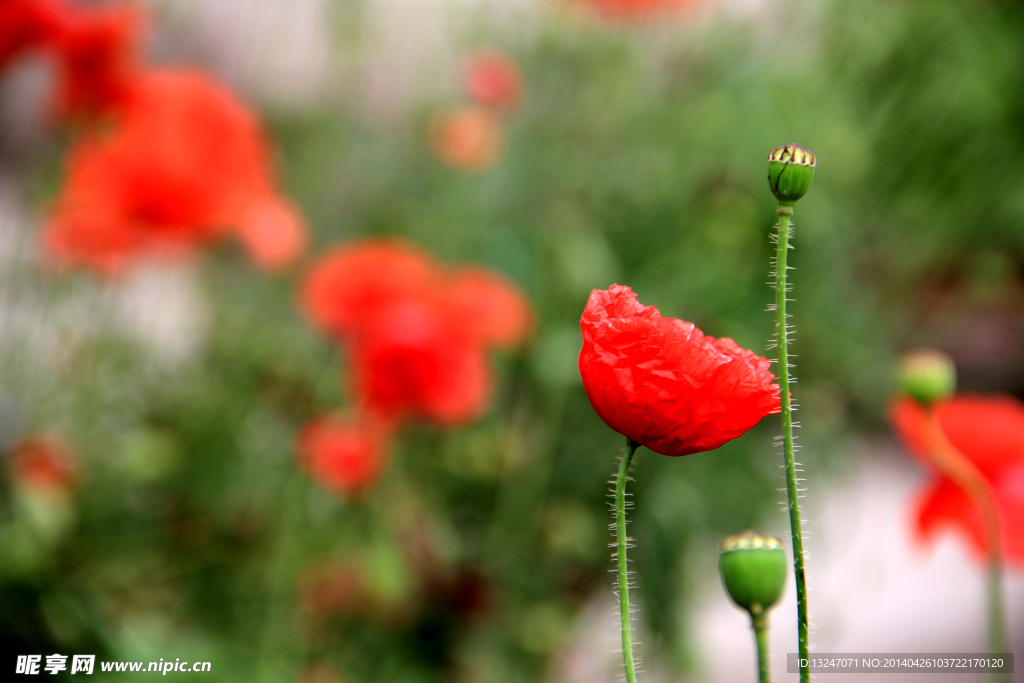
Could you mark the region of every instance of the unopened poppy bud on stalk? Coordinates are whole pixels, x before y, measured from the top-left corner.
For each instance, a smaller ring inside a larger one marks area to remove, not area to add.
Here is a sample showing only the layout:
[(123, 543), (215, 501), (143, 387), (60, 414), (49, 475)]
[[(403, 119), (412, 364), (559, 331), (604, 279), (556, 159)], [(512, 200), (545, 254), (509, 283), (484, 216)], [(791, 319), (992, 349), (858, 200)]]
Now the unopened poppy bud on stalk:
[(750, 613), (755, 622), (762, 620), (764, 616), (777, 602), (781, 596), (786, 578), (787, 557), (781, 540), (774, 536), (755, 531), (746, 532), (723, 539), (720, 556), (720, 571), (726, 592), (736, 604)]
[(946, 354), (934, 349), (918, 349), (906, 353), (901, 357), (899, 367), (899, 379), (902, 390), (921, 405), (928, 406), (953, 395), (956, 385), (956, 370), (952, 359)]
[(768, 178), (771, 190), (780, 203), (791, 205), (804, 196), (807, 192), (812, 182), (817, 161), (816, 155), (795, 143), (771, 150), (768, 157), (769, 163)]

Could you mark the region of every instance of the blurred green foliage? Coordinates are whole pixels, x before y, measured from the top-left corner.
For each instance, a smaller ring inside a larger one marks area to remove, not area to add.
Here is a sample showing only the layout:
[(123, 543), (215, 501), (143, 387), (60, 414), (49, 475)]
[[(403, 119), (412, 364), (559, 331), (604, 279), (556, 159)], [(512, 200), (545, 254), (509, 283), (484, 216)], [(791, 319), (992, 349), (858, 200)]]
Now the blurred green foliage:
[[(103, 316), (112, 285), (81, 275), (55, 280), (22, 263), (0, 273), (8, 307), (36, 310), (59, 341), (40, 347), (26, 327), (7, 332), (0, 384), (25, 433), (60, 432), (76, 445), (82, 465), (70, 526), (45, 539), (6, 489), (0, 510), (0, 626), (6, 653), (95, 653), (105, 660), (179, 658), (214, 662), (204, 680), (294, 681), (312, 663), (328, 662), (352, 682), (548, 681), (554, 655), (569, 642), (583, 604), (611, 591), (606, 485), (621, 440), (593, 414), (577, 378), (578, 319), (590, 290), (618, 282), (632, 286), (642, 301), (763, 354), (772, 329), (767, 278), (774, 202), (765, 182), (767, 150), (795, 140), (819, 155), (815, 185), (796, 211), (795, 315), (803, 444), (810, 485), (842, 462), (848, 437), (883, 426), (894, 354), (914, 336), (919, 315), (940, 293), (983, 302), (1010, 300), (1021, 289), (1024, 255), (1024, 9), (1018, 2), (826, 0), (772, 4), (770, 20), (721, 18), (710, 23), (573, 24), (564, 17), (547, 19), (529, 45), (508, 45), (525, 73), (525, 106), (509, 117), (505, 151), (496, 166), (477, 174), (443, 167), (424, 142), (431, 102), (398, 121), (368, 121), (351, 97), (320, 113), (276, 118), (271, 126), (281, 151), (283, 183), (310, 220), (315, 250), (366, 235), (401, 235), (449, 261), (481, 262), (513, 278), (531, 298), (540, 324), (528, 348), (496, 359), (501, 380), (492, 411), (477, 423), (451, 433), (424, 426), (403, 430), (384, 481), (364, 500), (342, 502), (319, 488), (294, 466), (293, 440), (306, 419), (344, 402), (340, 352), (304, 322), (293, 300), (300, 269), (285, 278), (267, 278), (226, 249), (205, 259), (195, 274), (208, 307), (209, 330), (198, 354), (168, 364)], [(660, 657), (685, 673), (702, 664), (688, 637), (701, 626), (686, 618), (696, 570), (711, 574), (719, 538), (755, 525), (782, 530), (774, 420), (717, 451), (675, 460), (640, 451), (632, 519), (646, 657)], [(307, 588), (324, 567), (363, 577), (361, 587), (328, 604)]]

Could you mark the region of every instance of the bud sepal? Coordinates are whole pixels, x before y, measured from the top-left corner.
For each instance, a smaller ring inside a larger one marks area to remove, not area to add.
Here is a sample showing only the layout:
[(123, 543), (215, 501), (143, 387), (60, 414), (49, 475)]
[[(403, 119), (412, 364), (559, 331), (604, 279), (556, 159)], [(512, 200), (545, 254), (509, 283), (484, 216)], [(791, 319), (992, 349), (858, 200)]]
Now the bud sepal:
[(771, 150), (768, 156), (769, 165), (768, 179), (771, 190), (781, 204), (792, 205), (806, 194), (812, 182), (817, 162), (816, 155), (797, 144), (793, 143)]
[(899, 379), (901, 390), (923, 406), (928, 407), (937, 402), (952, 396), (955, 390), (957, 379), (955, 366), (951, 358), (943, 352), (932, 349), (916, 349), (902, 355), (899, 364)]
[(723, 585), (733, 602), (750, 613), (756, 619), (768, 612), (778, 601), (784, 589), (787, 571), (787, 558), (782, 541), (778, 537), (755, 531), (748, 531), (728, 537), (722, 541), (719, 564)]

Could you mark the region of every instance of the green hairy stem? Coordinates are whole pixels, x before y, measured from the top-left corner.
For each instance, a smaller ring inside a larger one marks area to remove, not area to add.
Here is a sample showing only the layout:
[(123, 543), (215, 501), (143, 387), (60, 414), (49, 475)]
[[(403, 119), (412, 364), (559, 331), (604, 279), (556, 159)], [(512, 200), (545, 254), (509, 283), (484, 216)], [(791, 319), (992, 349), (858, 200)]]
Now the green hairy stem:
[(800, 678), (801, 683), (810, 683), (810, 669), (805, 665), (809, 652), (808, 612), (801, 516), (799, 508), (799, 495), (794, 444), (788, 342), (789, 327), (786, 306), (788, 299), (787, 267), (790, 233), (790, 225), (793, 209), (791, 205), (780, 204), (778, 208), (779, 220), (777, 240), (776, 269), (776, 332), (778, 348), (778, 364), (788, 503), (792, 537), (793, 559), (797, 597), (799, 657), (801, 661)]
[(627, 439), (627, 450), (621, 461), (616, 480), (615, 497), (616, 532), (617, 548), (616, 555), (617, 561), (619, 601), (620, 605), (622, 650), (627, 683), (636, 683), (636, 675), (632, 644), (631, 609), (629, 598), (629, 575), (627, 563), (627, 554), (628, 540), (626, 526), (626, 517), (625, 490), (630, 465), (639, 444)]

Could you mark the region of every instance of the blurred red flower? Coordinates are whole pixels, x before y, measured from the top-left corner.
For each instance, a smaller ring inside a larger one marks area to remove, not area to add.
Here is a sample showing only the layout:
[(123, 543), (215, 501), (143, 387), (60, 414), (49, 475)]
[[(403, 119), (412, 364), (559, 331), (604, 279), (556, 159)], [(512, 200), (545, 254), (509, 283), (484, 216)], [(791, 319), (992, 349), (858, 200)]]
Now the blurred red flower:
[[(950, 443), (974, 465), (991, 487), (1000, 514), (1004, 557), (1011, 562), (1024, 563), (1024, 404), (1009, 396), (988, 397), (961, 395), (938, 403), (934, 408), (940, 427)], [(953, 528), (966, 535), (972, 546), (983, 555), (988, 552), (982, 517), (975, 503), (951, 478), (936, 470), (917, 505), (916, 524), (917, 532), (922, 539), (930, 539), (945, 528)], [(926, 464), (930, 464), (927, 414), (917, 403), (907, 397), (895, 402), (891, 415), (897, 432), (911, 453)]]
[(141, 11), (133, 4), (85, 6), (67, 10), (55, 43), (62, 80), (58, 101), (58, 111), (63, 115), (94, 115), (125, 104), (142, 73), (139, 44), (143, 26)]
[(605, 17), (618, 19), (637, 18), (648, 16), (662, 11), (681, 10), (687, 10), (698, 4), (698, 0), (587, 0), (585, 1)]
[(350, 346), (354, 390), (357, 395), (376, 411), (392, 417), (409, 416), (423, 418), (442, 424), (455, 424), (471, 420), (484, 411), (490, 394), (491, 380), (484, 345), (463, 313), (451, 300), (426, 292), (393, 301), (374, 310), (367, 318), (363, 328)]
[(737, 346), (730, 338), (716, 339), (704, 336), (694, 325), (674, 318), (662, 318), (657, 308), (640, 304), (630, 287), (614, 285), (608, 290), (593, 291), (581, 319), (584, 346), (578, 359), (584, 387), (592, 406), (604, 422), (614, 430), (656, 452), (674, 457), (713, 449), (745, 433), (765, 416), (780, 411), (779, 391), (769, 361)]
[(430, 127), (430, 141), (433, 149), (439, 158), (454, 167), (469, 170), (482, 170), (493, 164), (499, 155), (502, 147), (502, 131), (500, 122), (496, 115), (483, 106), (465, 106), (460, 108), (440, 112), (433, 120)]
[(522, 294), (510, 282), (479, 268), (445, 269), (411, 246), (387, 241), (369, 241), (331, 251), (312, 266), (301, 292), (302, 305), (311, 319), (349, 347), (354, 390), (359, 404), (391, 419), (418, 417), (449, 425), (473, 419), (485, 409), (490, 390), (490, 371), (486, 356), (488, 346), (510, 346), (524, 340), (532, 325), (532, 313)]
[(60, 81), (57, 111), (64, 116), (97, 114), (124, 103), (141, 72), (138, 45), (142, 30), (141, 11), (133, 4), (115, 4), (99, 6), (73, 3), (62, 0), (4, 0), (0, 5), (0, 69), (19, 54), (33, 49), (46, 50), (54, 55)]
[(495, 273), (479, 268), (468, 267), (455, 271), (450, 280), (450, 292), (455, 308), (472, 335), (485, 342), (500, 347), (514, 346), (527, 337), (533, 325), (533, 315), (521, 292), (510, 282)]
[(20, 441), (12, 447), (9, 462), (14, 479), (21, 485), (34, 490), (50, 489), (63, 490), (71, 487), (76, 477), (76, 463), (70, 447), (61, 439), (51, 436), (35, 436)]
[(51, 43), (56, 39), (62, 27), (65, 9), (64, 5), (56, 0), (1, 0), (0, 5), (0, 69), (5, 68), (11, 60), (26, 51)]
[(431, 287), (436, 275), (436, 266), (426, 255), (410, 246), (391, 241), (369, 241), (353, 246), (336, 248), (321, 257), (308, 272), (303, 285), (301, 297), (305, 311), (312, 320), (341, 341), (350, 340), (361, 328), (368, 315), (383, 305), (414, 295)]
[(484, 50), (474, 54), (469, 63), (466, 76), (466, 91), (470, 98), (479, 104), (498, 109), (511, 109), (518, 105), (521, 99), (523, 87), (521, 74), (518, 66), (512, 58), (498, 50)]
[(60, 262), (116, 272), (140, 256), (186, 252), (231, 232), (239, 236), (258, 265), (272, 270), (294, 261), (305, 245), (305, 229), (295, 208), (274, 190), (268, 147), (256, 115), (225, 89), (200, 71), (164, 69), (148, 72), (137, 84), (128, 103), (113, 121), (110, 130), (91, 131), (68, 155), (66, 184), (44, 236), (45, 249)]
[(363, 493), (376, 483), (387, 461), (390, 430), (387, 425), (369, 415), (346, 417), (335, 414), (328, 414), (315, 419), (305, 426), (299, 438), (298, 453), (300, 460), (314, 477), (329, 490), (340, 494), (351, 495)]

